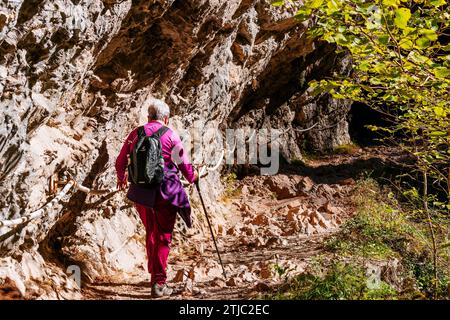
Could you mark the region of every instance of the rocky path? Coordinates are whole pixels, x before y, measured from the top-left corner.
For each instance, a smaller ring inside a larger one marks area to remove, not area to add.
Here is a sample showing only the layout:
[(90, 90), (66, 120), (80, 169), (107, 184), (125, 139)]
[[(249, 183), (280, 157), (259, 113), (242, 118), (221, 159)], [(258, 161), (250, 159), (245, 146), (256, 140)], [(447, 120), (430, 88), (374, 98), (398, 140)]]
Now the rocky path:
[[(250, 174), (243, 179), (235, 182), (232, 187), (233, 192), (222, 200), (231, 213), (215, 226), (219, 246), (228, 276), (225, 282), (210, 239), (197, 235), (190, 238), (186, 245), (174, 248), (169, 259), (168, 277), (175, 293), (170, 299), (248, 299), (257, 298), (283, 282), (285, 277), (301, 273), (309, 263), (322, 252), (324, 240), (338, 230), (343, 221), (353, 214), (354, 210), (351, 200), (358, 176), (365, 171), (384, 171), (387, 163), (401, 156), (393, 150), (376, 148), (357, 149), (353, 154), (336, 155), (318, 160), (309, 160), (307, 166), (293, 165), (286, 167), (278, 175), (264, 177)], [(83, 290), (85, 299), (150, 299), (149, 279), (144, 271), (140, 274), (125, 281), (104, 280), (90, 285)]]
[[(294, 266), (297, 273), (305, 266), (310, 259), (320, 252), (322, 241), (326, 235), (318, 235), (296, 239), (288, 239), (288, 243), (280, 247), (248, 252), (247, 249), (223, 252), (222, 258), (228, 272), (228, 281), (223, 280), (219, 266), (213, 262), (217, 259), (214, 252), (207, 250), (196, 265), (203, 264), (210, 267), (204, 280), (191, 281), (187, 272), (183, 278), (188, 279), (171, 284), (175, 292), (171, 299), (247, 299), (256, 298), (262, 293), (281, 282), (281, 279), (270, 279), (273, 271), (263, 266), (268, 266), (268, 262), (275, 261), (283, 262), (288, 261), (290, 266)], [(85, 289), (84, 293), (85, 299), (151, 299), (150, 293), (149, 278), (137, 276), (125, 282), (100, 282)], [(181, 267), (181, 271), (184, 265), (177, 262), (172, 268)], [(212, 262), (205, 262), (207, 259)]]

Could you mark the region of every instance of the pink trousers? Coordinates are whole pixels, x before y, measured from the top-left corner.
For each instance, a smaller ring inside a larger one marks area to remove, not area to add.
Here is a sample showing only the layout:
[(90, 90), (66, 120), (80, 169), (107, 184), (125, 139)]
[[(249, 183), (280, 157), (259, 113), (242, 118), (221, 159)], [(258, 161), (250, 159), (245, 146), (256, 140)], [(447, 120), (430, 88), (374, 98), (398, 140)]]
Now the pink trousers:
[(144, 225), (146, 232), (146, 246), (148, 262), (148, 271), (151, 275), (151, 284), (164, 284), (167, 278), (166, 271), (167, 263), (173, 231), (176, 219), (176, 210), (172, 205), (160, 197), (157, 197), (156, 203), (154, 209), (135, 204), (137, 210)]

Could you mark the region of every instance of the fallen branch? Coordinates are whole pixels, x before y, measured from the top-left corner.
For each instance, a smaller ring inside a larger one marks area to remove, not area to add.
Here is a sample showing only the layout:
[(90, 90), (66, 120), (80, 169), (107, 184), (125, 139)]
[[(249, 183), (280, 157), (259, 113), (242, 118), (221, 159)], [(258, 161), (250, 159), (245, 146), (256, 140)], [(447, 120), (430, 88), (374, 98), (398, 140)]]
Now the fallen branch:
[(47, 210), (51, 208), (63, 198), (74, 185), (76, 183), (72, 180), (66, 184), (66, 185), (60, 193), (53, 199), (43, 207), (42, 208), (37, 210), (26, 216), (24, 216), (20, 218), (9, 220), (0, 221), (0, 227), (8, 226), (8, 227), (17, 225), (33, 220), (42, 216)]
[(49, 202), (44, 206), (28, 215), (16, 219), (0, 221), (0, 227), (10, 227), (19, 225), (30, 221), (38, 218), (42, 216), (50, 209), (56, 205), (73, 187), (77, 190), (85, 193), (94, 194), (98, 194), (111, 193), (117, 191), (114, 189), (94, 190), (86, 187), (78, 183), (71, 178), (58, 195)]

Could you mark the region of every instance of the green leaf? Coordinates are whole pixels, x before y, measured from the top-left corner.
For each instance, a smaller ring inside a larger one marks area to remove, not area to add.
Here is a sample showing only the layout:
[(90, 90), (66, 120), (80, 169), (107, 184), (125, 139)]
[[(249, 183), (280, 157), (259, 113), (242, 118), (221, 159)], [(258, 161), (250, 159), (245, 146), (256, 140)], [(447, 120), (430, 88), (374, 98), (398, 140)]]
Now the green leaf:
[(400, 0), (383, 0), (382, 4), (389, 7), (393, 7), (397, 8), (400, 3)]
[(378, 42), (383, 45), (387, 45), (389, 42), (389, 36), (387, 35), (382, 35), (378, 37)]
[(447, 134), (446, 132), (442, 131), (432, 131), (430, 134), (430, 136), (446, 136)]
[(285, 0), (284, 2), (284, 0), (280, 1), (273, 1), (271, 2), (272, 6), (278, 7), (284, 5)]
[(414, 35), (417, 29), (415, 28), (409, 27), (405, 27), (407, 28), (404, 28), (402, 32), (404, 36), (410, 36)]
[(325, 0), (312, 0), (312, 1), (309, 6), (311, 8), (315, 9), (321, 7), (324, 1)]
[(357, 70), (365, 71), (369, 70), (370, 66), (371, 65), (367, 62), (365, 61), (361, 63), (360, 63), (357, 68), (359, 69)]
[(431, 29), (421, 29), (420, 31), (419, 29), (419, 34), (420, 34), (424, 37), (432, 41), (436, 41), (438, 38), (438, 37), (435, 31)]
[(343, 45), (344, 46), (348, 44), (349, 44), (349, 42), (347, 38), (341, 33), (337, 33), (334, 38), (335, 42), (339, 45)]
[(409, 39), (402, 39), (399, 43), (399, 45), (402, 49), (409, 50), (413, 48), (413, 42)]
[(444, 0), (431, 0), (430, 3), (432, 5), (436, 7), (438, 7), (446, 4), (446, 1)]
[(435, 76), (439, 78), (445, 78), (449, 76), (450, 76), (450, 70), (449, 68), (441, 67), (437, 67), (439, 68), (435, 68), (434, 71)]
[(386, 94), (381, 98), (385, 101), (395, 102), (399, 100), (398, 99), (396, 96), (390, 94)]
[(295, 18), (301, 21), (305, 21), (305, 20), (309, 19), (309, 18), (311, 14), (311, 9), (303, 7), (298, 10), (295, 15)]
[(419, 194), (416, 188), (414, 187), (410, 189), (402, 192), (403, 195), (407, 197), (409, 197), (415, 199), (419, 198)]
[(436, 115), (440, 117), (445, 117), (446, 115), (446, 110), (444, 108), (440, 107), (434, 107), (433, 109)]
[(409, 9), (405, 8), (400, 8), (395, 10), (395, 17), (394, 22), (397, 27), (401, 29), (405, 29), (407, 26), (407, 24), (411, 16), (411, 13)]
[(425, 64), (429, 65), (433, 62), (428, 57), (420, 54), (415, 51), (411, 51), (408, 55), (408, 58), (415, 62), (419, 64)]
[(429, 47), (431, 42), (430, 41), (428, 38), (424, 37), (421, 37), (416, 40), (416, 44), (420, 49), (424, 49)]
[(327, 3), (328, 12), (326, 13), (331, 14), (335, 12), (338, 11), (339, 7), (339, 3), (338, 3), (334, 0), (328, 0)]

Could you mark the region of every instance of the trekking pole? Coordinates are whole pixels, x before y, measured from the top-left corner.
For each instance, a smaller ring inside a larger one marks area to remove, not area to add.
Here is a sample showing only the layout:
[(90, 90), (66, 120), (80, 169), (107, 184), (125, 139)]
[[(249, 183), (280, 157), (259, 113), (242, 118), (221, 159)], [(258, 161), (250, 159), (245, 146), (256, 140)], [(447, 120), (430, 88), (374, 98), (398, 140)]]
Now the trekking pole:
[(199, 181), (197, 178), (197, 181), (195, 183), (196, 188), (199, 195), (200, 199), (206, 218), (210, 231), (218, 257), (223, 271), (223, 273), (225, 280), (227, 279), (226, 272), (223, 264), (222, 261), (217, 245), (214, 235), (213, 231), (207, 212), (200, 189), (199, 185)]

